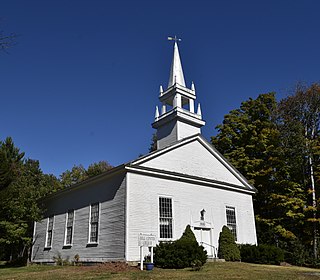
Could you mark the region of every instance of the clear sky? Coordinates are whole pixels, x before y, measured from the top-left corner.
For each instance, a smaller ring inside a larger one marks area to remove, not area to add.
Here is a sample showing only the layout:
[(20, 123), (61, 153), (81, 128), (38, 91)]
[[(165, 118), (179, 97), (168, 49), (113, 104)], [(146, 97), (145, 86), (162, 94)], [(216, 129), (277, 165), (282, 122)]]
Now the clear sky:
[(16, 145), (30, 158), (39, 159), (43, 172), (58, 175), (75, 164), (82, 164), (86, 167), (91, 163), (105, 160), (115, 166), (133, 159), (148, 152), (153, 131), (151, 124), (154, 119), (155, 105), (158, 105), (159, 85), (167, 86), (174, 45), (165, 39), (175, 35), (182, 38), (179, 48), (187, 86), (194, 80), (197, 94), (197, 101), (201, 103), (203, 117), (207, 123), (201, 132), (208, 139), (216, 133), (215, 126), (222, 122), (224, 115), (250, 97), (256, 98), (258, 94), (275, 91), (278, 99), (287, 95), (298, 81), (310, 83), (319, 81), (320, 49), (320, 1), (304, 0), (259, 1), (219, 0), (180, 1), (98, 0), (19, 0), (4, 1), (0, 1), (0, 29), (7, 33), (15, 32), (20, 35), (17, 40), (18, 44), (10, 49), (10, 54), (0, 53), (0, 141), (11, 135)]

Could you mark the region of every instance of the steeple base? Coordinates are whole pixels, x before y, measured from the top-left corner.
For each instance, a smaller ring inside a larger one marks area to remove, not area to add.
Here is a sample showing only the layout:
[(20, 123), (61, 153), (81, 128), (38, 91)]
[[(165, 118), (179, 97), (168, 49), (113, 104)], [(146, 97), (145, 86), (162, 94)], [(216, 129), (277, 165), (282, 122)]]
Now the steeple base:
[(205, 123), (198, 114), (188, 112), (182, 108), (176, 107), (170, 111), (163, 115), (162, 115), (152, 124), (153, 128), (157, 129), (157, 149), (160, 149), (175, 143), (180, 140), (187, 137), (201, 133), (201, 128)]

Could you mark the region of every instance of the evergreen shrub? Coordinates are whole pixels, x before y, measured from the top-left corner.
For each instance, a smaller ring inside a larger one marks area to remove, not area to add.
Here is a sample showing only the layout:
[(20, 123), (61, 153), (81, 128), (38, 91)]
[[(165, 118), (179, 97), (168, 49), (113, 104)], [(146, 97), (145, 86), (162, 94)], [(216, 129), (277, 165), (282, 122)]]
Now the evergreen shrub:
[(154, 260), (156, 266), (164, 268), (181, 268), (192, 267), (196, 265), (201, 267), (206, 262), (207, 258), (206, 252), (203, 247), (199, 245), (189, 225), (188, 225), (185, 230), (181, 238), (175, 241), (171, 242), (161, 242), (155, 249), (155, 256)]
[(273, 264), (277, 265), (284, 261), (284, 251), (281, 249), (277, 247), (272, 245), (262, 244), (257, 246), (255, 245), (246, 244), (240, 246), (241, 260), (245, 262), (263, 264)]
[(296, 241), (287, 242), (284, 247), (285, 251), (285, 261), (293, 265), (306, 266), (312, 265), (313, 260), (311, 250), (306, 246), (302, 244), (299, 240), (294, 240)]
[(236, 244), (233, 236), (230, 230), (227, 226), (223, 226), (221, 233), (220, 231), (219, 240), (218, 256), (220, 259), (224, 259), (227, 261), (239, 261), (240, 259), (240, 251)]

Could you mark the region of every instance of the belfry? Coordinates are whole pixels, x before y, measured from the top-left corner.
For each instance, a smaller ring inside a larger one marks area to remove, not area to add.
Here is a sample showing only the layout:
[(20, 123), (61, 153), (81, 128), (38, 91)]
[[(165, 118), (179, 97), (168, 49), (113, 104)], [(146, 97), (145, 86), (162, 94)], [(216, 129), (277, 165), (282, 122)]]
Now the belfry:
[(200, 102), (197, 107), (197, 111), (195, 113), (195, 107), (196, 93), (193, 81), (190, 89), (186, 87), (183, 71), (178, 48), (177, 39), (175, 39), (173, 56), (170, 73), (168, 87), (164, 92), (162, 86), (160, 86), (160, 94), (159, 99), (162, 105), (160, 114), (159, 111), (158, 106), (156, 107), (155, 120), (151, 127), (157, 129), (157, 149), (161, 149), (187, 137), (201, 133), (201, 128), (205, 123), (202, 118)]

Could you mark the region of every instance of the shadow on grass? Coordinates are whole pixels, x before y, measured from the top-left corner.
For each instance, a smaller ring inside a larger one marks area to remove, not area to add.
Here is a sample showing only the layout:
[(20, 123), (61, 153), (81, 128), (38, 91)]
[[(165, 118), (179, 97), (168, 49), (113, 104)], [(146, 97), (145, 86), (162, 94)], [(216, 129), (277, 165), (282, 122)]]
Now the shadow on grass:
[(14, 261), (0, 261), (0, 269), (7, 268), (16, 268), (23, 267), (27, 266), (27, 265), (26, 261), (16, 260)]

